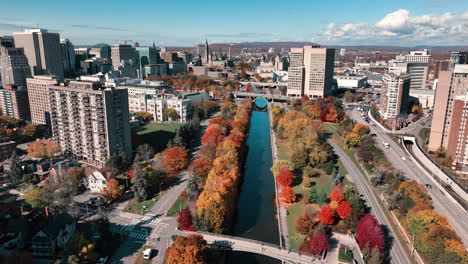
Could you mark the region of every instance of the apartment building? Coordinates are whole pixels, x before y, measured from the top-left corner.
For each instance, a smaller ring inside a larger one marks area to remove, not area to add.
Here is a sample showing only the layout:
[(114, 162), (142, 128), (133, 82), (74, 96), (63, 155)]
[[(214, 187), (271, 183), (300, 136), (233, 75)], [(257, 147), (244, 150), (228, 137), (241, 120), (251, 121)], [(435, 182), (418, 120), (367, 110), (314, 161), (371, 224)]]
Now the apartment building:
[(464, 96), (468, 91), (468, 64), (456, 64), (452, 72), (448, 71), (444, 71), (440, 72), (438, 87), (436, 91), (435, 102), (429, 144), (429, 151), (435, 151), (441, 146), (447, 149), (454, 149), (454, 147), (449, 145), (449, 135), (457, 132), (452, 130), (452, 123), (457, 121), (452, 120), (456, 110), (454, 108), (454, 102), (462, 100), (459, 96)]
[(69, 81), (69, 83), (49, 87), (49, 96), (51, 115), (51, 122), (53, 138), (60, 146), (64, 152), (68, 152), (76, 159), (86, 163), (101, 167), (105, 166), (106, 162), (113, 153), (122, 150), (131, 156), (131, 145), (129, 119), (128, 104), (128, 93), (126, 89), (101, 87), (101, 83), (97, 82)]
[[(159, 94), (160, 95), (152, 96), (147, 101), (147, 112), (152, 113), (155, 121), (163, 122), (167, 121), (178, 122), (186, 122), (191, 119), (193, 113), (193, 109), (192, 100), (180, 95), (180, 96)], [(174, 120), (164, 117), (164, 112), (171, 108), (177, 111), (179, 118)]]
[(26, 78), (28, 96), (30, 111), (31, 120), (33, 124), (45, 124), (50, 125), (50, 114), (49, 91), (49, 86), (57, 85), (59, 82), (57, 77), (53, 77), (48, 75), (37, 75), (32, 78)]
[(292, 48), (290, 54), (290, 65), (288, 69), (288, 85), (287, 94), (290, 96), (301, 96), (305, 95), (314, 98), (325, 97), (331, 94), (333, 89), (333, 82), (334, 62), (335, 50), (328, 48), (321, 48), (318, 46), (306, 46), (302, 48)]
[(5, 85), (4, 89), (0, 89), (0, 107), (2, 110), (3, 115), (11, 116), (17, 119), (30, 120), (30, 110), (28, 98), (28, 93), (25, 87), (23, 86)]
[(410, 82), (410, 76), (407, 74), (403, 74), (389, 73), (383, 75), (383, 82), (380, 100), (379, 111), (384, 119), (391, 119), (397, 117), (401, 113), (405, 112), (408, 107), (409, 88)]

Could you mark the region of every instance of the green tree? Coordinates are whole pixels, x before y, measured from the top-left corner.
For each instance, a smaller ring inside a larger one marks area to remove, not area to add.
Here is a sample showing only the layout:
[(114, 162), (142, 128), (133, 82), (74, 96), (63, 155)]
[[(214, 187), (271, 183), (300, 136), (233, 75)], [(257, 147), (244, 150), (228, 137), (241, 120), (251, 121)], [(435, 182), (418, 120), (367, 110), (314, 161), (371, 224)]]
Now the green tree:
[(177, 121), (180, 117), (180, 116), (174, 108), (168, 108), (163, 111), (163, 118), (166, 120)]
[(22, 178), (23, 174), (23, 170), (20, 163), (18, 155), (17, 155), (15, 151), (11, 157), (11, 163), (10, 168), (7, 173), (8, 178), (12, 181), (15, 182), (17, 182)]
[(132, 161), (130, 157), (123, 150), (119, 150), (119, 151), (113, 153), (107, 161), (106, 164), (109, 167), (113, 168), (116, 172), (118, 174), (127, 171), (130, 167), (132, 163)]
[(132, 180), (133, 186), (132, 185), (132, 190), (137, 201), (141, 202), (147, 199), (148, 194), (146, 189), (147, 181), (144, 176), (141, 166), (137, 161), (134, 167), (134, 175)]
[(320, 199), (320, 196), (315, 187), (312, 187), (309, 192), (309, 202), (312, 203), (319, 203)]
[(25, 193), (24, 197), (25, 201), (29, 204), (34, 208), (46, 207), (46, 204), (44, 200), (44, 189), (40, 188), (35, 188)]

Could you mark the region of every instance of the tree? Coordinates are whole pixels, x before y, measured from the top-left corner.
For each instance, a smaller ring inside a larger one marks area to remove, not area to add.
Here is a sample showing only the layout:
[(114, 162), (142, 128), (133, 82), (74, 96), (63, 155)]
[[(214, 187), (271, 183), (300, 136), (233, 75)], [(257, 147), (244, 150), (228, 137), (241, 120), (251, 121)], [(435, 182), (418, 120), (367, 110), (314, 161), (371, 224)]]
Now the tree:
[(163, 163), (166, 167), (171, 173), (175, 173), (181, 170), (187, 166), (188, 162), (188, 154), (186, 150), (184, 148), (180, 147), (173, 147), (166, 149), (163, 153)]
[(78, 256), (76, 255), (70, 255), (67, 260), (67, 263), (70, 264), (79, 264), (80, 262), (80, 260)]
[(329, 110), (327, 115), (326, 113), (326, 120), (330, 122), (334, 122), (335, 123), (339, 121), (339, 115), (336, 109), (334, 107), (330, 109)]
[(306, 150), (302, 148), (293, 152), (290, 159), (294, 169), (301, 169), (307, 165), (308, 163), (308, 159), (307, 152), (305, 151)]
[(352, 148), (360, 144), (361, 138), (357, 133), (353, 132), (349, 133), (347, 133), (344, 137), (347, 148)]
[(287, 166), (282, 166), (277, 176), (276, 177), (277, 182), (282, 186), (285, 187), (290, 187), (293, 182), (293, 175), (292, 173)]
[(23, 170), (20, 163), (18, 155), (17, 156), (16, 151), (14, 151), (12, 156), (11, 157), (11, 161), (10, 168), (7, 173), (8, 178), (12, 181), (16, 183), (17, 182), (22, 178), (23, 174)]
[(34, 208), (44, 207), (46, 205), (44, 201), (44, 189), (40, 188), (35, 188), (25, 193), (24, 197), (25, 201), (29, 204)]
[(357, 134), (361, 137), (370, 132), (370, 128), (366, 125), (360, 123), (356, 123), (352, 131)]
[(344, 101), (347, 102), (352, 102), (354, 98), (353, 94), (349, 91), (346, 91), (343, 96)]
[(315, 226), (315, 222), (313, 218), (306, 213), (305, 212), (303, 216), (299, 216), (296, 221), (296, 230), (300, 233), (304, 235), (307, 235), (312, 232)]
[(148, 144), (145, 144), (138, 146), (137, 151), (138, 157), (143, 160), (149, 160), (154, 157), (155, 151), (153, 147)]
[(178, 224), (178, 228), (184, 230), (192, 228), (192, 215), (189, 209), (187, 208), (184, 209), (179, 212), (179, 214), (177, 220)]
[(341, 186), (336, 186), (332, 191), (330, 195), (330, 200), (333, 201), (341, 202), (342, 201), (345, 199), (345, 196), (342, 190)]
[(203, 106), (207, 115), (210, 115), (215, 112), (219, 109), (219, 105), (216, 101), (210, 100), (208, 100), (203, 103)]
[(137, 201), (137, 202), (141, 202), (147, 199), (148, 194), (146, 188), (147, 182), (142, 170), (140, 164), (137, 162), (134, 167), (134, 171), (132, 181), (133, 185), (132, 186), (132, 190)]
[(177, 111), (173, 108), (168, 108), (163, 111), (163, 118), (166, 120), (170, 119), (172, 121), (177, 121), (180, 117), (180, 116)]
[(148, 112), (142, 111), (139, 111), (135, 112), (135, 115), (140, 119), (145, 122), (151, 121), (150, 120), (153, 118), (153, 114), (152, 114)]
[(85, 176), (85, 169), (82, 167), (81, 167), (74, 166), (67, 169), (66, 174), (68, 175), (68, 179), (70, 180), (73, 185), (77, 186), (81, 185), (82, 181)]
[(167, 256), (166, 263), (189, 264), (207, 264), (207, 258), (206, 254), (207, 248), (207, 242), (204, 240), (202, 235), (189, 234), (188, 237), (177, 236), (175, 240), (167, 250)]
[(314, 187), (312, 187), (309, 191), (308, 197), (309, 199), (309, 203), (319, 203), (319, 198), (320, 200), (319, 193), (316, 191), (318, 190)]
[(319, 221), (326, 225), (330, 225), (334, 223), (335, 221), (334, 214), (335, 216), (334, 210), (328, 205), (324, 205), (326, 206), (323, 206), (318, 214)]
[(338, 215), (341, 219), (345, 219), (350, 216), (351, 210), (352, 212), (352, 208), (347, 201), (341, 201), (336, 209), (336, 211)]
[(37, 128), (36, 130), (36, 126), (32, 124), (30, 124), (26, 125), (23, 129), (23, 135), (27, 137), (33, 138), (36, 134)]
[(121, 149), (119, 151), (112, 153), (109, 159), (107, 160), (106, 165), (107, 166), (114, 169), (117, 174), (119, 174), (128, 170), (131, 166), (132, 162), (131, 158), (127, 155), (128, 154)]
[(200, 178), (206, 179), (212, 167), (212, 166), (211, 162), (204, 160), (203, 160), (200, 159), (195, 161), (191, 164), (190, 169), (197, 177), (202, 177)]
[(40, 158), (49, 158), (60, 152), (60, 148), (57, 144), (52, 141), (47, 140), (43, 140), (41, 141), (37, 140), (30, 144), (28, 148), (28, 153), (31, 157)]
[(103, 195), (106, 199), (110, 201), (118, 199), (123, 193), (123, 191), (118, 182), (116, 179), (109, 179), (102, 191)]
[(369, 245), (370, 249), (376, 248), (382, 251), (385, 246), (385, 240), (383, 232), (381, 227), (377, 220), (374, 216), (370, 214), (366, 214), (359, 222), (357, 226), (357, 230), (356, 237), (359, 245), (362, 250)]
[(291, 203), (295, 201), (296, 199), (296, 195), (293, 190), (292, 188), (288, 187), (284, 187), (280, 193), (279, 194), (280, 199), (285, 203)]
[(328, 241), (328, 237), (325, 233), (321, 232), (319, 232), (313, 236), (310, 245), (309, 253), (316, 254), (314, 255), (321, 256), (324, 251), (328, 251), (330, 249), (330, 245)]

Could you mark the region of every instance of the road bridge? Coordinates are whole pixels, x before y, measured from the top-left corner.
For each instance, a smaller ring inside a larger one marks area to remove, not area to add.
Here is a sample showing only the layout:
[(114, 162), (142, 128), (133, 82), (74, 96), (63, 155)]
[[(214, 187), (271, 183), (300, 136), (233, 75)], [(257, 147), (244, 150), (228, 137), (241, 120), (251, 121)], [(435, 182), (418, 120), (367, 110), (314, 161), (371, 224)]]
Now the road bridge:
[(243, 81), (239, 82), (243, 85), (245, 85), (249, 83), (252, 85), (254, 85), (258, 88), (263, 88), (267, 87), (272, 88), (278, 88), (282, 87), (287, 88), (288, 84), (286, 83), (277, 83), (259, 82), (241, 82)]
[(235, 98), (255, 98), (262, 97), (270, 101), (287, 101), (295, 99), (295, 98), (283, 95), (272, 94), (268, 94), (249, 92), (234, 92), (233, 94)]

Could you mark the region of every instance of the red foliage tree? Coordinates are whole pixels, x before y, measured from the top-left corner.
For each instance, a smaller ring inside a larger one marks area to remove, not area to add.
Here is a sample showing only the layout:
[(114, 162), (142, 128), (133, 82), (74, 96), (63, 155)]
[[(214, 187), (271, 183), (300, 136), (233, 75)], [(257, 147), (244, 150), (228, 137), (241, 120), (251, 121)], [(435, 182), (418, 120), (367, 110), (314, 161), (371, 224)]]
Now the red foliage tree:
[(352, 210), (352, 208), (347, 201), (342, 201), (340, 203), (336, 209), (336, 211), (338, 215), (341, 219), (346, 219), (350, 214)]
[(342, 201), (345, 199), (345, 196), (342, 190), (343, 189), (338, 186), (336, 186), (332, 191), (330, 195), (330, 200), (333, 201), (341, 202)]
[(329, 250), (330, 249), (330, 245), (328, 241), (328, 237), (325, 233), (321, 232), (319, 232), (313, 236), (311, 241), (310, 244), (309, 252), (306, 252), (319, 256), (325, 251)]
[(333, 224), (335, 222), (334, 213), (333, 209), (328, 205), (324, 205), (326, 206), (323, 206), (318, 214), (318, 217), (320, 221), (324, 224), (329, 225)]
[(357, 230), (356, 234), (357, 240), (361, 249), (365, 248), (367, 245), (371, 248), (369, 249), (378, 248), (381, 252), (384, 248), (385, 244), (384, 235), (381, 227), (379, 223), (375, 217), (370, 214), (366, 214), (359, 222), (357, 226)]
[(315, 223), (313, 218), (306, 213), (304, 215), (297, 218), (296, 223), (296, 230), (300, 233), (304, 235), (308, 235), (311, 231), (312, 232), (315, 226)]
[(327, 121), (327, 116), (328, 112), (327, 109), (323, 109), (320, 115), (320, 120), (323, 122)]
[(204, 160), (198, 160), (194, 161), (190, 167), (190, 168), (197, 177), (205, 178), (207, 177), (210, 170), (211, 170), (212, 166), (211, 162)]
[(203, 145), (208, 144), (212, 144), (216, 146), (222, 141), (224, 137), (222, 133), (222, 128), (218, 125), (210, 125), (207, 129), (201, 140), (201, 142)]
[(280, 185), (284, 187), (290, 187), (293, 181), (293, 175), (289, 168), (286, 166), (282, 166), (284, 167), (281, 167), (276, 177), (277, 181)]
[(282, 201), (286, 203), (291, 203), (295, 201), (296, 199), (296, 195), (293, 190), (292, 188), (288, 187), (284, 187), (282, 191), (281, 191), (279, 195), (281, 200)]
[(163, 162), (164, 164), (171, 173), (174, 173), (186, 167), (188, 162), (188, 154), (184, 148), (180, 147), (173, 147), (166, 149), (163, 153)]
[(178, 228), (184, 230), (192, 229), (192, 217), (191, 213), (188, 208), (187, 208), (180, 211), (177, 220), (178, 224)]

